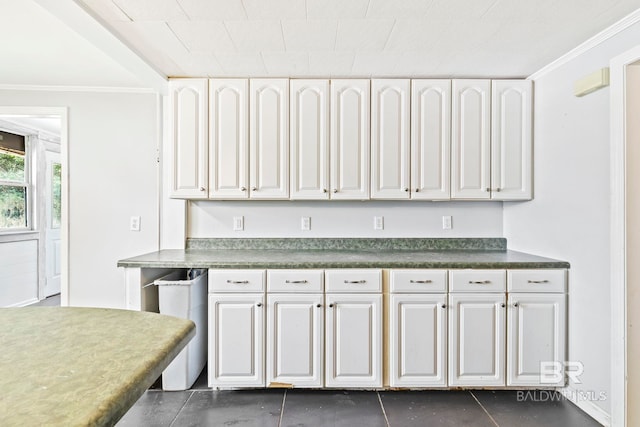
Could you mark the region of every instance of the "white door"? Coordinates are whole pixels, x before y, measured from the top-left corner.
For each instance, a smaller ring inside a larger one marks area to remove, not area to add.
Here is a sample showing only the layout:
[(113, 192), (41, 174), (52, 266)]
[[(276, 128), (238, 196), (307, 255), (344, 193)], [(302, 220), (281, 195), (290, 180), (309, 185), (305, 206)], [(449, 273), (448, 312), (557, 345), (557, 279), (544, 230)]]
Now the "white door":
[(451, 101), (451, 80), (412, 80), (411, 85), (412, 92), (411, 97), (411, 199), (445, 200), (450, 198)]
[[(566, 344), (566, 295), (558, 293), (537, 294), (533, 293), (510, 293), (508, 299), (509, 304), (507, 350), (507, 386), (534, 386), (557, 387), (565, 385), (563, 364), (565, 360)], [(541, 376), (541, 363), (549, 363), (546, 369), (553, 373), (559, 372), (554, 383), (554, 375)]]
[(296, 387), (323, 387), (323, 364), (324, 321), (323, 294), (300, 294), (272, 294), (267, 296), (267, 366), (266, 370), (267, 378), (266, 384), (279, 383), (290, 384)]
[(333, 79), (331, 83), (331, 114), (330, 171), (331, 177), (330, 198), (337, 200), (364, 200), (369, 198), (370, 176), (370, 81), (366, 79)]
[(188, 79), (173, 79), (169, 81), (169, 132), (171, 144), (170, 167), (171, 173), (170, 196), (175, 198), (204, 199), (208, 198), (208, 143), (207, 139), (208, 127), (208, 79)]
[(289, 83), (288, 79), (250, 79), (250, 199), (289, 199), (289, 194)]
[(245, 199), (249, 197), (248, 184), (249, 155), (248, 120), (248, 79), (211, 79), (209, 85), (209, 198), (236, 199)]
[(290, 172), (291, 176), (290, 195), (291, 199), (308, 199), (325, 200), (329, 198), (329, 87), (329, 80), (310, 80), (300, 79), (290, 81)]
[(264, 368), (264, 294), (209, 294), (209, 320), (208, 371), (209, 387), (264, 387), (265, 383)]
[(446, 378), (446, 341), (446, 311), (446, 294), (391, 294), (390, 299), (389, 329), (390, 387), (443, 387), (447, 385)]
[(45, 211), (46, 218), (45, 231), (45, 265), (46, 274), (44, 292), (44, 296), (46, 297), (60, 293), (61, 287), (61, 211), (62, 205), (61, 200), (62, 180), (60, 152), (46, 151), (45, 158), (46, 158)]
[(491, 181), (492, 199), (499, 200), (526, 200), (532, 198), (532, 80), (493, 80), (492, 85), (492, 129), (491, 142), (492, 150)]
[(490, 189), (490, 169), (491, 159), (490, 155), (491, 97), (491, 80), (453, 80), (452, 85), (452, 167), (451, 176), (452, 182), (451, 199), (489, 199), (491, 194)]
[(371, 199), (408, 199), (410, 195), (409, 183), (410, 153), (410, 79), (371, 79), (371, 86), (372, 95), (371, 108)]
[(449, 385), (454, 387), (461, 386), (505, 386), (505, 314), (506, 306), (504, 294), (461, 294), (449, 294)]
[(353, 388), (363, 387), (368, 388), (382, 387), (382, 296), (378, 294), (326, 294), (326, 314), (325, 318), (326, 332), (326, 342), (325, 361), (326, 365), (325, 382), (326, 387)]

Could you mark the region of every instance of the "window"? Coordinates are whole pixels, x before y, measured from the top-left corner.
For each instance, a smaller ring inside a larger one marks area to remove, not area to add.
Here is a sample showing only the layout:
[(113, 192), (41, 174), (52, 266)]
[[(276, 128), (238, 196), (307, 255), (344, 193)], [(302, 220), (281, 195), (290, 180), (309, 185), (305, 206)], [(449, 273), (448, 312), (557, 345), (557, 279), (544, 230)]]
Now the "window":
[(29, 228), (29, 214), (28, 210), (29, 184), (28, 161), (26, 154), (26, 146), (25, 137), (0, 131), (0, 231), (20, 230)]

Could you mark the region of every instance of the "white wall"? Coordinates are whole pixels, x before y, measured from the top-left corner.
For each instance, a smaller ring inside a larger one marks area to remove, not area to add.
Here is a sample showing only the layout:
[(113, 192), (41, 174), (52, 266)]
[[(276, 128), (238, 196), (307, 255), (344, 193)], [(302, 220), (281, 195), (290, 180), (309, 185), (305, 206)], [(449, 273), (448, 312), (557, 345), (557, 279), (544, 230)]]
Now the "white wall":
[[(534, 146), (535, 170), (534, 177), (535, 199), (530, 203), (504, 204), (504, 233), (510, 248), (537, 253), (569, 261), (571, 265), (569, 292), (569, 360), (584, 362), (584, 373), (580, 376), (581, 384), (571, 384), (576, 390), (610, 394), (610, 244), (609, 97), (609, 89), (601, 90), (581, 98), (573, 96), (573, 85), (576, 80), (609, 64), (610, 59), (640, 43), (640, 24), (636, 24), (567, 63), (535, 79)], [(608, 413), (611, 407), (610, 400), (591, 402)]]
[[(68, 107), (69, 121), (69, 251), (70, 305), (84, 306), (124, 307), (124, 272), (116, 266), (117, 260), (158, 249), (158, 193), (156, 151), (158, 144), (157, 96), (152, 94), (0, 90), (0, 106)], [(141, 232), (129, 232), (129, 217), (141, 215)]]
[[(403, 201), (371, 201), (357, 202), (335, 201), (200, 201), (189, 204), (188, 236), (200, 238), (211, 237), (502, 237), (502, 202), (425, 202)], [(245, 231), (232, 231), (233, 216), (244, 216)], [(452, 215), (453, 229), (442, 230), (442, 215)], [(384, 216), (384, 230), (373, 230), (374, 216)], [(302, 216), (311, 217), (311, 231), (301, 231), (301, 220)]]
[(34, 302), (38, 300), (38, 237), (34, 233), (30, 233), (31, 237), (25, 237), (29, 240), (9, 241), (4, 241), (0, 242), (0, 307), (18, 306)]

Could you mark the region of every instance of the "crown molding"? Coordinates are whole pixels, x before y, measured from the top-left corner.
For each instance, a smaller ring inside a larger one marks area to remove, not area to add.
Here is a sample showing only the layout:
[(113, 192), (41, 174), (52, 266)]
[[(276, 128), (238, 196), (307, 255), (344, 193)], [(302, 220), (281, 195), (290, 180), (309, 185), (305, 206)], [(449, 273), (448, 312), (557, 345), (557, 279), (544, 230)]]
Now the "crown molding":
[(560, 57), (529, 76), (527, 79), (536, 80), (569, 62), (592, 49), (626, 29), (640, 21), (640, 8), (617, 22), (579, 45)]
[(155, 89), (149, 88), (121, 87), (84, 86), (49, 85), (31, 85), (9, 84), (0, 84), (0, 90), (27, 91), (69, 92), (117, 93), (146, 94), (155, 94), (159, 92)]

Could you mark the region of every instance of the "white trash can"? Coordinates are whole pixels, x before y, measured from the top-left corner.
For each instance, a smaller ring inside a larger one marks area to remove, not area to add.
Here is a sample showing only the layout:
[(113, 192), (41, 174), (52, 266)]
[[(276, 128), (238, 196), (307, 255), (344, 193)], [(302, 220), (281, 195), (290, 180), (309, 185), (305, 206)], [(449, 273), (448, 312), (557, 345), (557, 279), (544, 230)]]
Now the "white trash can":
[(191, 269), (177, 271), (154, 281), (154, 284), (158, 286), (159, 312), (166, 315), (192, 320), (196, 326), (196, 334), (188, 344), (162, 373), (162, 390), (173, 391), (186, 390), (192, 386), (202, 371), (207, 359), (207, 269)]

